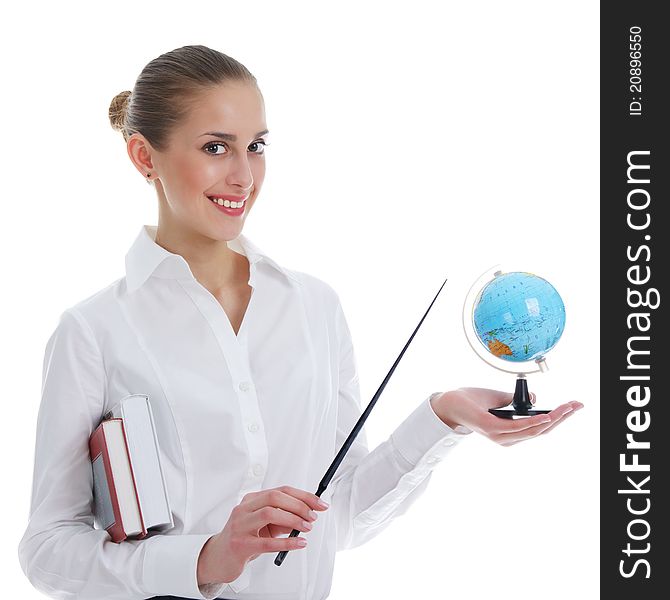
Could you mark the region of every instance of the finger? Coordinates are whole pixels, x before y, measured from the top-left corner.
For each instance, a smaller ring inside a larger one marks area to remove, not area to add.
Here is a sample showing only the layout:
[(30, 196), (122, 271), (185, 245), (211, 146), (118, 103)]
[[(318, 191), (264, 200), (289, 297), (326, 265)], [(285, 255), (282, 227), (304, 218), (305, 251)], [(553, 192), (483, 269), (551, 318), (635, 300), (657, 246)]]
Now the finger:
[(575, 411), (573, 410), (564, 415), (562, 418), (558, 419), (549, 426), (545, 431), (541, 432), (542, 435), (549, 433), (552, 430), (567, 419), (574, 414)]
[(276, 538), (272, 537), (266, 538), (255, 538), (250, 541), (250, 552), (257, 553), (280, 552), (286, 550), (291, 551), (297, 549), (302, 549), (306, 546), (300, 546), (300, 540), (306, 544), (307, 544), (307, 540), (298, 536), (294, 537), (280, 537)]
[(271, 524), (297, 530), (303, 532), (311, 531), (313, 526), (310, 522), (294, 514), (272, 506), (265, 506), (253, 512), (249, 513), (242, 518), (241, 526), (243, 530), (257, 535), (262, 528)]
[(554, 420), (561, 417), (566, 414), (572, 411), (584, 407), (581, 403), (576, 401), (572, 401), (563, 404), (557, 407), (547, 414)]
[(531, 427), (518, 432), (506, 433), (500, 434), (491, 438), (496, 442), (504, 446), (508, 446), (537, 436), (545, 432), (544, 431), (552, 426), (552, 422), (548, 422)]
[(536, 403), (536, 394), (533, 392), (529, 392), (531, 404), (535, 405)]
[[(535, 415), (518, 419), (511, 419), (511, 423), (503, 424), (501, 433), (505, 434), (518, 432), (538, 426), (561, 419), (564, 415), (573, 410), (573, 402), (563, 404), (546, 414)], [(581, 406), (581, 403), (575, 403)], [(533, 433), (529, 431), (527, 433)]]
[(542, 434), (546, 434), (554, 428), (563, 421), (572, 415), (583, 407), (582, 403), (575, 402), (576, 406), (572, 410), (568, 412), (562, 417), (554, 421), (549, 428), (542, 432)]
[(545, 415), (540, 415), (546, 417), (551, 417), (550, 421), (533, 426), (517, 432), (503, 433), (498, 436), (496, 441), (503, 445), (507, 445), (535, 437), (538, 435), (546, 433), (557, 425), (568, 416), (574, 412), (572, 404), (565, 404)]
[(545, 424), (550, 422), (551, 418), (550, 414), (542, 414), (526, 417), (514, 419), (506, 419), (495, 416), (487, 412), (482, 414), (482, 428), (485, 433), (497, 435), (510, 434), (517, 433), (530, 428)]
[(315, 494), (309, 492), (301, 489), (286, 485), (285, 485), (275, 489), (286, 494), (291, 498), (295, 498), (300, 501), (304, 502), (309, 508), (311, 510), (318, 510), (322, 511), (327, 510), (328, 507), (320, 504), (322, 502), (320, 497)]
[(318, 497), (308, 492), (287, 486), (280, 487), (247, 494), (243, 500), (245, 507), (248, 512), (252, 512), (266, 506), (273, 506), (295, 514), (300, 516), (304, 519), (314, 521), (316, 516), (312, 509), (325, 510), (317, 505)]

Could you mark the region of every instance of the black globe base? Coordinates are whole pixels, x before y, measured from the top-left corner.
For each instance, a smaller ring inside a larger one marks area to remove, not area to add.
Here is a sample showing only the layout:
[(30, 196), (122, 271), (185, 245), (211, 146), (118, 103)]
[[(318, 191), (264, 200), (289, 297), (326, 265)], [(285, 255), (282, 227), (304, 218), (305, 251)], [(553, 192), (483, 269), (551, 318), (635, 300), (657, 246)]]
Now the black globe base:
[(534, 408), (531, 402), (526, 379), (520, 376), (517, 379), (515, 391), (511, 407), (497, 408), (489, 409), (489, 412), (497, 417), (510, 419), (550, 413), (551, 409), (538, 409)]
[(499, 417), (504, 418), (510, 419), (519, 418), (541, 414), (546, 414), (552, 411), (549, 409), (532, 409), (525, 411), (517, 411), (511, 408), (501, 408), (499, 409), (489, 409), (489, 412)]

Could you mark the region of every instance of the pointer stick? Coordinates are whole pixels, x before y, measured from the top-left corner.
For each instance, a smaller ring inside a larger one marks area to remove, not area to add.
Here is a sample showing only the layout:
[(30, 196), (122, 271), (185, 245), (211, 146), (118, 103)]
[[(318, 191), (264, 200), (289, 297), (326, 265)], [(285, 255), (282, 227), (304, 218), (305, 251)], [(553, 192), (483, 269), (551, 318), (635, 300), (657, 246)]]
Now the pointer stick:
[[(429, 312), (442, 289), (446, 283), (447, 278), (442, 285), (420, 321), (391, 368), (376, 393), (354, 427), (330, 466), (326, 472), (318, 487), (316, 495), (320, 497), (327, 487), (357, 435), (362, 428), (367, 418), (409, 345)], [(274, 561), (275, 565), (280, 566), (289, 551), (285, 550), (278, 553)], [(294, 529), (288, 537), (296, 537), (301, 531)]]

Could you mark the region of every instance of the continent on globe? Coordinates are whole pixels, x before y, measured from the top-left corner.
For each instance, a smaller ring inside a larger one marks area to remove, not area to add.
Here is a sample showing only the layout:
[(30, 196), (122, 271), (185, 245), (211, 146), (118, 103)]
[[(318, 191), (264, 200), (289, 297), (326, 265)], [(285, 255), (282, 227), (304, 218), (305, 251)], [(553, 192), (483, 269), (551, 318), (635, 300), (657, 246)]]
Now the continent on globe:
[(496, 356), (501, 357), (505, 355), (513, 356), (513, 353), (510, 347), (499, 340), (494, 338), (487, 341), (489, 351)]

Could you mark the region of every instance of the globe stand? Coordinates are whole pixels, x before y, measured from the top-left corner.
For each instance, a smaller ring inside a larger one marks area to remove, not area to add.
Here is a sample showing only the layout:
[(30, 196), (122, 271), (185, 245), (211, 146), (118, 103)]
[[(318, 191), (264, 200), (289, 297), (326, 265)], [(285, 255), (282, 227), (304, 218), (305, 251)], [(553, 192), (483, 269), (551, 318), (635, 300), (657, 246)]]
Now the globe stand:
[(488, 411), (494, 415), (503, 418), (512, 419), (516, 417), (524, 417), (541, 414), (545, 414), (550, 412), (550, 410), (544, 409), (535, 409), (532, 404), (525, 375), (519, 374), (517, 380), (513, 400), (511, 407), (499, 408), (492, 408)]

